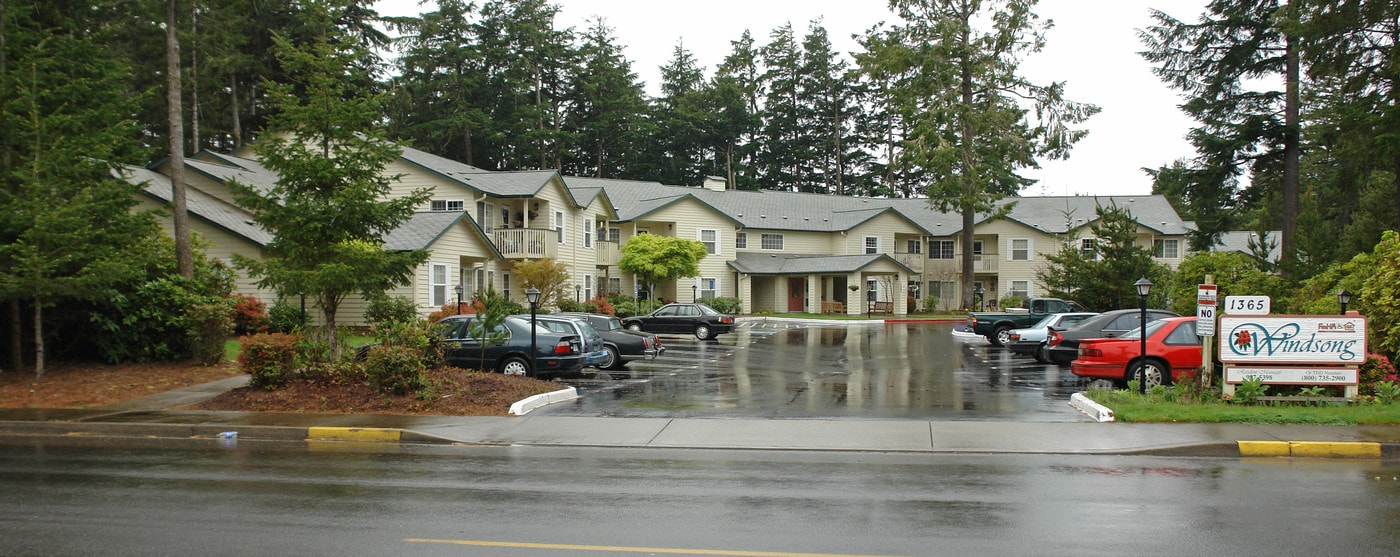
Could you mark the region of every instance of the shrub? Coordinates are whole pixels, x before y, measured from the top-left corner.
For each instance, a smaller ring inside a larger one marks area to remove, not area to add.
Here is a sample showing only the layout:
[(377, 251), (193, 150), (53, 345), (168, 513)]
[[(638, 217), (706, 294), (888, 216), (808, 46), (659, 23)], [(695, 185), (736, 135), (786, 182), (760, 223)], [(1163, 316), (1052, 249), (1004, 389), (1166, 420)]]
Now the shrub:
[(593, 307), (592, 312), (602, 314), (611, 315), (615, 315), (615, 309), (609, 300), (600, 296), (590, 301), (590, 303)]
[(250, 386), (272, 390), (283, 384), (293, 373), (300, 342), (300, 336), (281, 333), (261, 333), (243, 337), (240, 341), (242, 346), (238, 361), (244, 372), (250, 374)]
[(922, 299), (922, 311), (925, 313), (935, 313), (938, 311), (939, 301), (940, 301), (937, 297), (929, 296)]
[(1259, 396), (1264, 396), (1270, 386), (1262, 384), (1262, 381), (1256, 378), (1251, 378), (1245, 380), (1236, 387), (1235, 395), (1231, 402), (1239, 404), (1253, 404)]
[(441, 366), (443, 362), (442, 345), (442, 337), (435, 329), (439, 326), (420, 319), (415, 319), (408, 322), (390, 322), (377, 325), (371, 329), (371, 334), (381, 346), (399, 346), (418, 351), (423, 368), (432, 368)]
[(402, 394), (416, 390), (424, 385), (422, 373), (424, 369), (421, 351), (408, 346), (386, 345), (373, 346), (368, 352), (364, 368), (366, 374), (378, 390), (385, 393)]
[(254, 296), (236, 293), (229, 298), (233, 301), (234, 317), (234, 328), (233, 333), (239, 335), (267, 332), (269, 327), (269, 317), (267, 305)]
[(192, 356), (202, 365), (213, 366), (223, 359), (225, 352), (225, 341), (235, 330), (235, 308), (223, 300), (219, 302), (192, 306), (187, 316), (187, 333), (190, 339)]
[(573, 301), (573, 300), (562, 299), (557, 302), (558, 309), (562, 312), (587, 312), (588, 310), (585, 303)]
[(410, 299), (403, 297), (392, 297), (382, 294), (370, 298), (369, 303), (364, 315), (366, 320), (371, 326), (379, 324), (392, 322), (405, 323), (413, 321), (418, 315), (415, 303)]
[(280, 301), (269, 309), (268, 331), (278, 333), (294, 333), (302, 328), (302, 312), (299, 306), (287, 301)]
[(637, 303), (635, 301), (627, 300), (618, 302), (614, 306), (614, 314), (618, 317), (629, 317), (641, 314), (640, 313)]
[(740, 299), (735, 297), (714, 297), (705, 302), (711, 307), (722, 313), (736, 314), (740, 313), (742, 309)]
[(1359, 381), (1361, 394), (1374, 394), (1377, 384), (1387, 381), (1394, 382), (1400, 381), (1393, 363), (1385, 355), (1377, 354), (1368, 354), (1359, 368)]

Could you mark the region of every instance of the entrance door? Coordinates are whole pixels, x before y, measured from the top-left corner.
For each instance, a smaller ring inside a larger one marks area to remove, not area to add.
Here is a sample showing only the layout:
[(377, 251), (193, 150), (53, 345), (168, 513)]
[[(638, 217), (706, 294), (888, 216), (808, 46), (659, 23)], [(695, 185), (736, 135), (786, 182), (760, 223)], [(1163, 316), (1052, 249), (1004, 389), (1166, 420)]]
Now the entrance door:
[(806, 282), (805, 278), (788, 278), (788, 306), (787, 310), (790, 312), (801, 312), (805, 310), (805, 288)]

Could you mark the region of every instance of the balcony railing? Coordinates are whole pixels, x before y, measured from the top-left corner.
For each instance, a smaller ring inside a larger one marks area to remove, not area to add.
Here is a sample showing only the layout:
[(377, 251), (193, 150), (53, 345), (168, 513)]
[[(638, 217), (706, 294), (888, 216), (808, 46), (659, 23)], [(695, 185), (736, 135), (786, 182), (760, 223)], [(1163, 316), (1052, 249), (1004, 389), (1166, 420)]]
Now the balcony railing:
[(907, 253), (898, 251), (894, 253), (894, 258), (901, 263), (910, 268), (913, 272), (921, 274), (923, 272), (925, 256), (920, 253)]
[(596, 265), (600, 267), (617, 265), (620, 260), (620, 247), (617, 242), (605, 241), (595, 241), (595, 245), (597, 252), (597, 260)]
[(557, 254), (558, 236), (556, 230), (546, 229), (524, 228), (498, 229), (491, 233), (494, 243), (503, 256), (509, 259), (522, 259), (553, 258)]
[[(962, 259), (959, 254), (952, 259), (924, 259), (923, 264), (924, 271), (935, 274), (946, 273), (960, 273), (962, 269)], [(974, 273), (997, 273), (999, 269), (998, 263), (999, 259), (996, 254), (974, 254), (972, 264)]]

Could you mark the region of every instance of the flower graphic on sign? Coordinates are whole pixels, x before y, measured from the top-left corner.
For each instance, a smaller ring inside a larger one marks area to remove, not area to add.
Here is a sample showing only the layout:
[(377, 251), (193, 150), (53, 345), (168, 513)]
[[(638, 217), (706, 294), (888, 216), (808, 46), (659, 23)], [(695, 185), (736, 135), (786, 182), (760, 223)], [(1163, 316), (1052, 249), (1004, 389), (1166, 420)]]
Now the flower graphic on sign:
[(1252, 338), (1249, 332), (1245, 330), (1240, 330), (1235, 335), (1233, 342), (1235, 346), (1241, 349), (1248, 347), (1252, 342)]

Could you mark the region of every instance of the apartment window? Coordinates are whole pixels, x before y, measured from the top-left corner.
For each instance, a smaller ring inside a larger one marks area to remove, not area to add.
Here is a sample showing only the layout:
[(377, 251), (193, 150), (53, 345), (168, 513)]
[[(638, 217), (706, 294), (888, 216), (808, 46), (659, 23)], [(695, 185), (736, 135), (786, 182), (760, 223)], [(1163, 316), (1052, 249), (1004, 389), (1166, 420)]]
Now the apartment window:
[(877, 236), (868, 236), (864, 238), (864, 254), (876, 254), (880, 253), (880, 238)]
[(955, 258), (955, 250), (956, 242), (952, 240), (930, 240), (929, 244), (928, 259), (945, 259), (950, 260)]
[(561, 211), (554, 211), (554, 223), (553, 227), (557, 234), (557, 242), (560, 244), (564, 244), (566, 240), (565, 229), (566, 231), (565, 214)]
[(1009, 239), (1009, 251), (1008, 256), (1011, 261), (1031, 261), (1031, 240), (1026, 238)]
[(430, 264), (430, 296), (429, 305), (436, 307), (440, 307), (448, 303), (447, 293), (450, 276), (450, 267), (446, 264), (435, 264)]
[(768, 250), (784, 250), (784, 236), (781, 234), (761, 234), (761, 249)]
[(607, 233), (607, 238), (609, 242), (618, 243), (620, 240), (620, 228), (614, 228), (608, 228)]
[(608, 284), (608, 293), (615, 295), (621, 293), (621, 277), (609, 277), (607, 282)]
[(477, 202), (477, 213), (476, 217), (479, 225), (486, 231), (489, 232), (493, 230), (495, 225), (495, 207), (493, 203)]
[(588, 222), (583, 220), (581, 223), (581, 234), (583, 246), (585, 248), (593, 248), (593, 232)]
[(464, 200), (432, 200), (430, 205), (431, 211), (462, 211), (464, 207)]
[(921, 292), (921, 282), (917, 280), (909, 280), (907, 287), (908, 296), (912, 297), (916, 300), (922, 299)]
[(1154, 241), (1153, 249), (1154, 251), (1154, 257), (1158, 258), (1171, 259), (1179, 258), (1179, 240), (1173, 239), (1158, 239)]
[(952, 281), (929, 281), (929, 297), (935, 298), (939, 300), (952, 300), (957, 299), (960, 295), (956, 287), (956, 283)]
[(1009, 287), (1008, 296), (1026, 299), (1030, 297), (1030, 282), (1026, 280), (1012, 280)]
[(747, 233), (743, 232), (737, 232), (735, 236), (735, 249), (747, 249)]
[(907, 242), (907, 254), (922, 254), (922, 244), (921, 240), (915, 239), (908, 239)]
[(706, 249), (706, 254), (715, 255), (719, 253), (718, 249), (719, 231), (712, 229), (700, 229), (697, 233), (697, 240), (704, 244)]
[(594, 276), (590, 274), (585, 274), (583, 282), (583, 300), (591, 300), (594, 296), (593, 292), (594, 288)]
[(867, 279), (866, 284), (866, 297), (868, 302), (879, 301), (878, 292), (878, 282), (874, 279)]
[(1084, 238), (1080, 240), (1080, 250), (1083, 257), (1090, 259), (1098, 259), (1097, 240), (1094, 238)]
[(712, 278), (706, 277), (699, 280), (699, 287), (698, 294), (700, 300), (712, 299), (718, 296), (719, 283), (717, 278)]

